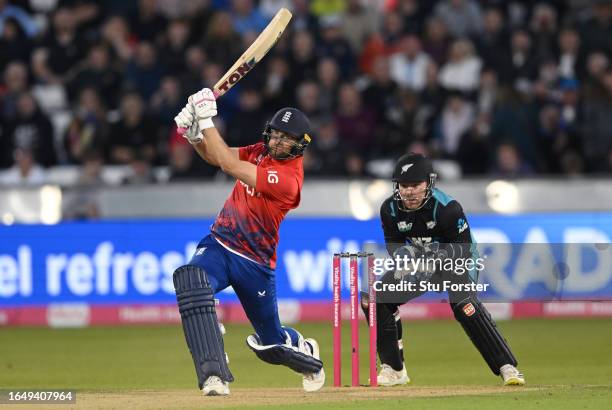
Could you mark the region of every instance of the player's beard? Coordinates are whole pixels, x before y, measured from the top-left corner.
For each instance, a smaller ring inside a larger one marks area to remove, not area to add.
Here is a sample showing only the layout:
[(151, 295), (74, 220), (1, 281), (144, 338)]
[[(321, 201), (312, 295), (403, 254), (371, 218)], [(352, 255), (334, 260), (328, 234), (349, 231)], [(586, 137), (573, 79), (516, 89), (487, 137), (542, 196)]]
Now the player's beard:
[(292, 158), (293, 156), (290, 154), (292, 147), (288, 147), (284, 148), (283, 147), (281, 143), (277, 143), (273, 145), (275, 146), (270, 146), (270, 144), (268, 144), (268, 152), (271, 157), (278, 160), (283, 160)]
[(421, 192), (405, 195), (400, 192), (400, 196), (403, 202), (404, 206), (408, 209), (415, 209), (420, 207), (423, 203), (427, 196), (427, 192), (425, 189)]

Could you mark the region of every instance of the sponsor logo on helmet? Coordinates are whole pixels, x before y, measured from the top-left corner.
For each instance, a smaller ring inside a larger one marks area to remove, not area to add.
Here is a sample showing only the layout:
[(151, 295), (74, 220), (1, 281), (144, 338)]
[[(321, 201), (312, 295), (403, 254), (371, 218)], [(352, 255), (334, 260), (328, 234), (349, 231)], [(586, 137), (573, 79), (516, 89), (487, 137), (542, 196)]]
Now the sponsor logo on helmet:
[(281, 119), (282, 122), (287, 123), (288, 123), (292, 115), (292, 112), (288, 111), (286, 111)]
[(397, 225), (400, 232), (406, 232), (410, 230), (411, 230), (413, 223), (408, 223), (405, 221), (399, 221)]
[(463, 311), (465, 315), (469, 317), (473, 315), (476, 311), (472, 303), (469, 303), (463, 307)]
[(411, 164), (407, 164), (403, 166), (402, 167), (401, 174), (402, 174), (408, 171), (414, 164), (412, 162)]
[(459, 218), (457, 222), (457, 225), (458, 233), (461, 233), (465, 231), (468, 227), (467, 221), (463, 218)]

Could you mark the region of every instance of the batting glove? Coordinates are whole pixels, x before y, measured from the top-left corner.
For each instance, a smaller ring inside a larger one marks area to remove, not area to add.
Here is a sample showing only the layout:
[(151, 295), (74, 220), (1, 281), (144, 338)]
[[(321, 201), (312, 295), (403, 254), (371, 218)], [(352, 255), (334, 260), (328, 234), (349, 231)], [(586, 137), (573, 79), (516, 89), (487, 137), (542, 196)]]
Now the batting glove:
[(193, 104), (196, 116), (200, 129), (203, 130), (215, 127), (211, 118), (217, 115), (217, 109), (215, 97), (213, 91), (208, 88), (204, 88), (189, 97), (189, 102)]
[(178, 128), (179, 133), (185, 138), (192, 144), (196, 144), (201, 142), (203, 138), (201, 132), (198, 122), (199, 121), (195, 121), (195, 110), (192, 104), (188, 102), (184, 108), (177, 115), (174, 120)]

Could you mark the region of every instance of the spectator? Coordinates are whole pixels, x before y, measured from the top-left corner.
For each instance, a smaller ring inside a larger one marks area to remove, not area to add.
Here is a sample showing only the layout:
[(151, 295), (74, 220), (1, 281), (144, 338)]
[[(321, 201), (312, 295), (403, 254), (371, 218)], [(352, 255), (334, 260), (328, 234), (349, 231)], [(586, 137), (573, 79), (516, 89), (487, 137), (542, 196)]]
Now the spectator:
[(490, 144), (491, 120), (489, 113), (485, 112), (481, 112), (477, 117), (470, 129), (461, 136), (455, 157), (461, 168), (462, 174), (469, 176), (486, 174), (491, 167), (490, 152), (491, 149)]
[(355, 151), (355, 155), (365, 156), (371, 147), (376, 121), (374, 110), (363, 104), (362, 98), (358, 90), (352, 84), (343, 84), (339, 90), (339, 95), (338, 108), (336, 112), (336, 125), (338, 130), (339, 138), (345, 146), (350, 147)]
[(262, 105), (262, 100), (261, 96), (256, 89), (243, 89), (239, 96), (239, 105), (234, 115), (240, 120), (229, 122), (227, 130), (227, 141), (230, 146), (245, 146), (253, 144), (257, 142), (261, 139), (261, 131), (265, 128), (265, 123), (263, 119), (265, 115)]
[(291, 77), (291, 83), (296, 84), (303, 82), (305, 80), (315, 78), (317, 69), (317, 57), (315, 52), (313, 35), (306, 31), (299, 31), (294, 34), (292, 41), (292, 46), (290, 49), (290, 53), (287, 57), (290, 69)]
[(480, 80), (480, 87), (478, 91), (477, 102), (477, 108), (479, 112), (490, 113), (494, 111), (498, 96), (498, 81), (496, 73), (494, 70), (487, 69), (481, 73)]
[(321, 119), (317, 134), (314, 136), (313, 141), (305, 152), (304, 163), (305, 172), (309, 175), (324, 176), (338, 176), (344, 174), (344, 155), (345, 147), (342, 146), (339, 139), (335, 123), (331, 117)]
[(267, 18), (262, 14), (258, 8), (254, 7), (253, 0), (232, 0), (232, 22), (234, 30), (241, 35), (251, 32), (259, 33), (265, 28), (268, 22)]
[(444, 102), (444, 90), (442, 90), (438, 81), (438, 68), (434, 63), (430, 63), (427, 67), (426, 74), (426, 81), (425, 88), (420, 92), (419, 97), (420, 103), (423, 107), (423, 111), (428, 119), (432, 120), (434, 116), (437, 116), (441, 110)]
[(387, 133), (378, 135), (377, 148), (377, 154), (386, 157), (395, 157), (400, 153), (405, 152), (410, 143), (422, 137), (419, 133), (418, 127), (419, 115), (419, 102), (417, 94), (409, 90), (402, 90), (398, 99), (396, 95), (393, 96), (395, 103), (386, 111), (388, 127)]
[(130, 27), (132, 32), (138, 41), (146, 41), (155, 44), (161, 44), (163, 35), (166, 29), (168, 23), (166, 18), (159, 12), (158, 6), (156, 0), (138, 0), (138, 5), (137, 12), (132, 14), (130, 17)]
[(427, 19), (425, 35), (423, 43), (423, 49), (427, 55), (429, 55), (436, 63), (439, 66), (446, 62), (450, 45), (447, 28), (441, 19), (434, 17)]
[(164, 59), (168, 74), (179, 75), (185, 70), (185, 60), (184, 56), (189, 45), (190, 33), (190, 25), (188, 20), (179, 20), (178, 19), (170, 22), (167, 29), (165, 45), (163, 48)]
[(176, 115), (183, 107), (185, 99), (182, 93), (180, 84), (177, 78), (173, 76), (165, 76), (162, 80), (159, 88), (151, 98), (150, 108), (152, 113), (157, 117), (161, 124), (165, 129), (163, 134), (168, 134), (169, 130), (169, 127), (173, 126), (173, 119)]
[(198, 169), (194, 160), (194, 149), (186, 142), (181, 142), (177, 143), (171, 144), (169, 154), (170, 177), (169, 181), (173, 182), (182, 181), (194, 181), (202, 178), (202, 175)]
[(532, 52), (531, 39), (526, 31), (522, 30), (518, 30), (512, 33), (511, 40), (511, 46), (510, 53), (504, 66), (501, 77), (504, 83), (513, 85), (523, 83), (529, 83), (534, 80), (537, 74), (537, 66)]
[(326, 112), (322, 109), (320, 89), (319, 85), (313, 81), (307, 81), (298, 85), (296, 96), (297, 108), (301, 111), (308, 117), (313, 130), (318, 130), (322, 120), (328, 112)]
[(121, 75), (112, 65), (108, 47), (102, 43), (91, 46), (88, 52), (87, 58), (72, 80), (67, 85), (70, 100), (74, 101), (83, 89), (89, 87), (95, 88), (103, 100), (105, 106), (112, 110), (118, 106), (118, 98), (122, 83), (122, 79)]
[(545, 61), (553, 58), (557, 37), (557, 15), (555, 10), (551, 5), (544, 3), (539, 3), (534, 8), (530, 25), (532, 36), (533, 47), (536, 59), (539, 61)]
[(57, 164), (57, 158), (54, 146), (53, 133), (53, 129), (49, 118), (40, 110), (31, 94), (27, 93), (21, 93), (17, 98), (15, 119), (9, 123), (6, 132), (9, 152), (15, 149), (22, 149), (32, 153), (35, 162), (47, 167)]
[(39, 29), (36, 23), (28, 13), (20, 7), (10, 4), (8, 0), (0, 0), (0, 33), (3, 33), (5, 29), (4, 26), (9, 19), (13, 19), (19, 25), (20, 29), (24, 31), (28, 37), (33, 38), (39, 33)]
[(401, 87), (416, 91), (422, 90), (425, 85), (426, 70), (430, 60), (426, 53), (421, 51), (421, 46), (420, 41), (416, 35), (406, 35), (400, 42), (399, 51), (390, 57), (390, 68), (391, 78)]
[(27, 67), (24, 63), (18, 61), (14, 61), (8, 63), (4, 71), (2, 87), (3, 91), (0, 95), (2, 99), (2, 117), (6, 120), (11, 120), (15, 118), (17, 111), (17, 102), (19, 95), (27, 91), (29, 87)]
[(612, 121), (610, 120), (612, 117), (612, 70), (608, 69), (602, 77), (600, 85), (602, 91), (595, 95), (584, 103), (583, 124), (584, 147), (585, 151), (586, 161), (588, 168), (591, 172), (603, 172), (608, 170), (609, 158), (609, 154), (612, 148)]
[(353, 54), (358, 54), (366, 40), (374, 33), (378, 31), (379, 21), (380, 17), (376, 11), (363, 5), (361, 0), (348, 0), (345, 10), (340, 17), (343, 37), (350, 43)]
[(0, 72), (3, 72), (9, 63), (18, 61), (25, 62), (29, 61), (33, 46), (32, 41), (23, 31), (15, 19), (11, 18), (7, 18), (1, 26), (0, 24), (0, 53), (3, 57), (0, 60)]
[(477, 36), (482, 30), (482, 20), (481, 11), (478, 3), (472, 0), (443, 0), (438, 2), (435, 11), (435, 15), (443, 21), (450, 34), (457, 38), (469, 36)]
[(475, 55), (472, 43), (469, 40), (463, 39), (454, 42), (451, 47), (448, 62), (440, 69), (439, 79), (442, 86), (451, 89), (456, 89), (464, 91), (473, 91), (477, 88), (482, 64), (481, 60)]
[(101, 174), (102, 172), (103, 158), (98, 151), (92, 150), (83, 154), (83, 162), (79, 174), (79, 178), (75, 188), (70, 191), (71, 196), (66, 199), (62, 212), (64, 220), (85, 220), (96, 219), (100, 217), (101, 213), (98, 195), (98, 188), (104, 185)]
[(131, 59), (135, 46), (135, 42), (130, 33), (126, 20), (120, 16), (112, 16), (105, 21), (101, 29), (102, 38), (111, 48), (113, 54), (117, 56), (121, 63), (125, 63)]
[(53, 14), (53, 26), (51, 31), (42, 42), (41, 46), (44, 51), (44, 58), (41, 58), (40, 62), (44, 79), (48, 82), (55, 83), (59, 82), (64, 83), (75, 70), (82, 59), (86, 56), (87, 44), (84, 39), (77, 35), (75, 17), (70, 9), (66, 8), (59, 8)]
[(391, 70), (389, 60), (383, 57), (379, 57), (374, 63), (372, 72), (369, 83), (364, 90), (362, 94), (365, 101), (375, 109), (377, 119), (380, 121), (386, 118), (387, 112), (393, 110), (397, 105), (397, 100), (396, 95), (399, 89), (398, 85), (391, 75)]
[(587, 61), (587, 72), (585, 80), (584, 79), (583, 94), (587, 100), (601, 92), (600, 85), (603, 79), (603, 77), (609, 66), (608, 58), (602, 53), (597, 52), (588, 56)]
[(170, 182), (183, 181), (193, 181), (205, 178), (210, 178), (216, 175), (218, 171), (217, 167), (212, 166), (199, 158), (193, 148), (174, 128), (171, 134), (169, 145), (169, 158)]
[(365, 162), (363, 156), (356, 152), (349, 151), (345, 156), (345, 162), (344, 160), (345, 169), (345, 174), (350, 178), (362, 178), (366, 176), (365, 166)]
[(179, 78), (183, 92), (187, 90), (193, 90), (201, 88), (202, 82), (201, 77), (206, 61), (206, 55), (204, 50), (201, 46), (195, 45), (187, 47), (184, 57), (185, 61), (183, 65), (186, 68), (179, 73)]
[(39, 164), (35, 163), (32, 151), (26, 148), (16, 148), (13, 154), (14, 158), (14, 165), (10, 169), (3, 173), (0, 182), (2, 185), (17, 186), (32, 186), (41, 185), (46, 182), (46, 178), (44, 170)]
[(121, 164), (127, 164), (131, 162), (137, 154), (142, 158), (153, 161), (159, 157), (158, 146), (160, 139), (158, 135), (158, 129), (155, 118), (146, 117), (144, 104), (140, 94), (133, 92), (128, 92), (121, 98), (120, 111), (121, 116), (118, 122), (112, 125), (110, 131), (110, 137), (108, 149), (108, 158), (112, 163)]
[(86, 154), (103, 150), (108, 140), (108, 124), (106, 120), (106, 112), (96, 88), (88, 87), (82, 90), (78, 100), (73, 111), (74, 115), (69, 125), (64, 137), (64, 148), (69, 162), (75, 164), (83, 163)]
[(328, 15), (321, 18), (320, 24), (321, 26), (321, 37), (318, 42), (317, 47), (317, 53), (320, 58), (330, 57), (334, 59), (338, 65), (343, 78), (349, 78), (354, 74), (355, 62), (351, 47), (347, 40), (342, 36), (341, 25), (341, 21), (339, 15)]
[(127, 65), (125, 76), (125, 84), (128, 88), (132, 88), (138, 91), (146, 100), (150, 99), (153, 94), (157, 89), (161, 80), (163, 73), (163, 69), (158, 60), (157, 52), (152, 43), (145, 41), (138, 43), (133, 60)]
[(129, 170), (127, 175), (122, 179), (122, 185), (137, 185), (152, 184), (156, 181), (151, 168), (151, 164), (145, 155), (143, 155), (138, 151), (134, 151), (134, 154), (129, 162)]
[(448, 98), (440, 117), (439, 132), (439, 142), (440, 150), (446, 157), (455, 158), (462, 135), (471, 128), (474, 121), (475, 114), (473, 105), (465, 99), (461, 93), (453, 93)]
[(503, 16), (500, 10), (492, 8), (485, 11), (483, 18), (483, 31), (478, 37), (476, 42), (479, 53), (482, 58), (485, 67), (489, 67), (496, 71), (503, 70), (506, 63), (504, 57), (504, 53), (500, 50), (507, 50), (509, 47), (508, 36), (508, 32), (505, 30)]
[(291, 24), (295, 32), (304, 31), (313, 32), (318, 32), (318, 20), (316, 16), (311, 12), (310, 7), (310, 0), (294, 0), (290, 2), (292, 3), (292, 8), (291, 8), (293, 15)]
[(558, 67), (560, 76), (566, 79), (575, 79), (584, 75), (584, 57), (581, 51), (580, 43), (580, 39), (577, 32), (571, 29), (566, 29), (561, 31), (558, 37), (559, 48)]
[(582, 25), (580, 31), (583, 42), (587, 48), (587, 53), (602, 52), (608, 56), (612, 56), (612, 45), (609, 40), (612, 36), (612, 3), (608, 0), (597, 0), (590, 3), (592, 17), (586, 20)]
[(503, 143), (498, 146), (496, 150), (496, 162), (491, 172), (494, 176), (504, 178), (514, 178), (532, 175), (533, 171), (530, 165), (522, 159), (519, 151), (512, 143)]
[(343, 12), (345, 10), (346, 4), (345, 0), (312, 0), (310, 6), (312, 13), (320, 18), (320, 17), (332, 15), (336, 15)]
[(317, 71), (317, 77), (320, 88), (319, 91), (320, 96), (319, 101), (322, 112), (328, 113), (328, 114), (336, 110), (339, 85), (341, 78), (340, 70), (335, 60), (330, 58), (320, 59)]
[(208, 59), (224, 67), (230, 67), (236, 59), (242, 54), (241, 44), (242, 44), (240, 35), (233, 27), (232, 19), (229, 13), (225, 12), (218, 12), (212, 18), (205, 37), (201, 40), (206, 52)]
[(405, 31), (409, 33), (420, 34), (423, 28), (422, 23), (425, 19), (426, 9), (428, 7), (417, 0), (398, 0), (396, 9), (402, 17), (404, 23)]
[(291, 11), (293, 7), (292, 1), (288, 0), (259, 0), (259, 10), (266, 18), (270, 19), (282, 8), (286, 8)]
[(528, 95), (520, 93), (512, 89), (504, 88), (499, 97), (497, 107), (493, 114), (491, 125), (491, 145), (495, 151), (500, 143), (509, 142), (518, 150), (522, 160), (526, 161), (531, 169), (536, 170), (538, 162), (538, 155), (534, 127), (537, 122), (537, 113), (535, 108), (533, 102), (528, 99)]
[(271, 56), (268, 62), (262, 93), (265, 100), (264, 106), (283, 107), (290, 106), (293, 102), (293, 93), (290, 84), (291, 75), (289, 65), (285, 58), (278, 56)]

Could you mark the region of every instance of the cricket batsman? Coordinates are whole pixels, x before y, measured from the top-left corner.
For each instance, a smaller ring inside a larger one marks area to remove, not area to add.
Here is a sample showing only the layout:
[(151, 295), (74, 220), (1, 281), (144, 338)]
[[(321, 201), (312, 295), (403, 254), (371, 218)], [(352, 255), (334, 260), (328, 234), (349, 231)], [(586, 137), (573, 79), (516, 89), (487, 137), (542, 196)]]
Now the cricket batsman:
[[(393, 176), (393, 194), (382, 203), (380, 214), (387, 252), (394, 257), (406, 255), (411, 258), (433, 258), (457, 260), (461, 258), (473, 258), (477, 252), (467, 219), (460, 204), (435, 186), (436, 177), (430, 160), (419, 154), (410, 153), (401, 157), (395, 165)], [(422, 264), (423, 269), (406, 274), (397, 270), (387, 272), (382, 279), (382, 283), (406, 280), (416, 283), (441, 283), (448, 281), (458, 285), (459, 291), (448, 290), (449, 300), (455, 318), (461, 325), (493, 373), (502, 377), (504, 385), (525, 385), (524, 375), (516, 368), (517, 362), (508, 344), (498, 329), (490, 314), (472, 289), (477, 282), (477, 270), (473, 269), (460, 275), (451, 270), (443, 270)], [(410, 382), (403, 359), (402, 330), (398, 306), (426, 292), (420, 288), (415, 287), (416, 291), (403, 293), (401, 303), (383, 303), (382, 297), (377, 298), (377, 347), (381, 364), (381, 369), (377, 379), (379, 385), (384, 386), (402, 385)], [(362, 294), (362, 306), (368, 318), (368, 300)]]
[(205, 395), (229, 395), (229, 383), (234, 380), (227, 363), (223, 342), (215, 310), (214, 295), (229, 286), (233, 287), (255, 331), (246, 341), (257, 357), (267, 363), (286, 366), (303, 375), (303, 389), (308, 392), (318, 391), (324, 385), (325, 375), (317, 341), (311, 338), (305, 338), (293, 328), (281, 326), (278, 314), (275, 279), (276, 250), (279, 239), (279, 227), (287, 212), (299, 206), (303, 175), (303, 152), (310, 142), (308, 118), (296, 108), (283, 108), (274, 115), (263, 131), (263, 142), (239, 148), (228, 147), (211, 120), (217, 113), (216, 102), (212, 91), (206, 87), (189, 97), (187, 105), (174, 119), (178, 127), (187, 130), (183, 135), (205, 161), (237, 179), (234, 188), (217, 217), (209, 233), (199, 243), (194, 255), (188, 264), (177, 269), (173, 276), (185, 337), (194, 362), (199, 387)]

